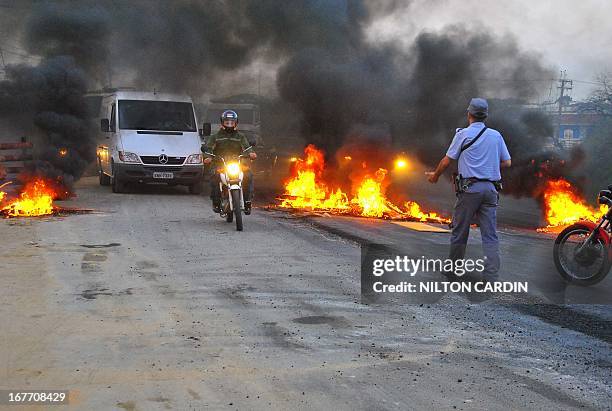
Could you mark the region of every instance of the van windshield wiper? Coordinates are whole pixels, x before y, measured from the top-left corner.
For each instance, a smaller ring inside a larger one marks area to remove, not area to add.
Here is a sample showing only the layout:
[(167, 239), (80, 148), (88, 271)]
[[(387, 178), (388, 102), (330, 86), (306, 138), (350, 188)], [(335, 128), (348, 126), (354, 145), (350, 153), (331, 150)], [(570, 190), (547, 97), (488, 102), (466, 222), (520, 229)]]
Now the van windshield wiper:
[(159, 131), (141, 130), (137, 130), (137, 134), (146, 134), (165, 135), (183, 135), (183, 132), (177, 131)]

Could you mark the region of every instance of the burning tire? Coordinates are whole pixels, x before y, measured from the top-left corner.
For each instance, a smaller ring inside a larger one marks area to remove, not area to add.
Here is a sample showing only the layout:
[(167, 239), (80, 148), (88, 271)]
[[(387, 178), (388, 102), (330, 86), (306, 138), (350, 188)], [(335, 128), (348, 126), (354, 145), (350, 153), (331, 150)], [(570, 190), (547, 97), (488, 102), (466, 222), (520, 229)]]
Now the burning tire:
[(578, 223), (568, 227), (559, 234), (555, 242), (554, 249), (554, 262), (561, 276), (568, 282), (577, 285), (586, 286), (596, 284), (606, 277), (612, 265), (608, 244), (598, 237), (593, 240), (593, 243), (582, 249), (581, 247), (593, 228), (581, 223)]

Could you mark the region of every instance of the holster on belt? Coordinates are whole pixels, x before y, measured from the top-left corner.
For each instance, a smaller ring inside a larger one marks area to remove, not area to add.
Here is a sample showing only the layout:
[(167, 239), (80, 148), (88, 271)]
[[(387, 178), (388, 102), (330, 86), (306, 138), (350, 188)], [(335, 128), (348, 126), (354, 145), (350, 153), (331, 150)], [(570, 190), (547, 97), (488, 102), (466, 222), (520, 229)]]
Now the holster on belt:
[(495, 181), (484, 179), (475, 178), (475, 177), (464, 178), (461, 174), (453, 173), (453, 179), (455, 188), (455, 192), (458, 194), (466, 192), (471, 185), (476, 182), (489, 182), (493, 184), (495, 188), (498, 192), (503, 190), (503, 184), (501, 180)]
[(466, 192), (469, 187), (473, 182), (468, 179), (463, 178), (462, 174), (453, 173), (453, 180), (456, 194), (460, 194)]

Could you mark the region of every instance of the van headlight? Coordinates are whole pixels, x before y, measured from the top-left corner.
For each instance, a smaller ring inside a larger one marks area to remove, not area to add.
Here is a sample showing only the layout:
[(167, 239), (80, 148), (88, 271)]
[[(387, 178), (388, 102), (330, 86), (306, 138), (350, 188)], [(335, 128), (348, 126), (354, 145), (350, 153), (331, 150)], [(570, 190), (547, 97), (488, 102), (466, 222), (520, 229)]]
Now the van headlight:
[(129, 152), (119, 151), (118, 154), (119, 154), (119, 158), (122, 162), (131, 163), (140, 163), (140, 159), (138, 155), (134, 153)]
[(238, 163), (229, 163), (227, 166), (227, 172), (230, 177), (238, 177), (240, 172), (240, 167)]
[(186, 164), (202, 164), (202, 154), (193, 154), (189, 156), (186, 161)]

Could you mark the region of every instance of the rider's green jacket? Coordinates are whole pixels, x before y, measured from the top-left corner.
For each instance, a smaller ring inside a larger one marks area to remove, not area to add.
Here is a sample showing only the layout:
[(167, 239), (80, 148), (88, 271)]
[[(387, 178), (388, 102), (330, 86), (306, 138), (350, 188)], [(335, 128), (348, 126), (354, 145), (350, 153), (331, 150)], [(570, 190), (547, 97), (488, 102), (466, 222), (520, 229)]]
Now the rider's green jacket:
[[(224, 158), (235, 157), (243, 153), (243, 151), (250, 147), (250, 143), (245, 135), (236, 130), (229, 132), (222, 128), (216, 133), (210, 136), (205, 146), (207, 147), (209, 151), (216, 155)], [(252, 147), (248, 152), (253, 152)], [(205, 147), (203, 147), (204, 152)]]

